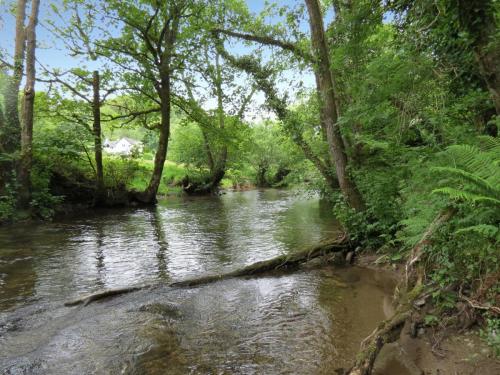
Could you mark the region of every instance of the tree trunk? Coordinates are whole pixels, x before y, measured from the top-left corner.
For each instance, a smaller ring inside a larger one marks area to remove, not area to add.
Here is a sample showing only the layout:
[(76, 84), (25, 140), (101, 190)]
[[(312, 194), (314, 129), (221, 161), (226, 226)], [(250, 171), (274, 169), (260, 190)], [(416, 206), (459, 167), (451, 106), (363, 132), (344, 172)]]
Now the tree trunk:
[[(165, 34), (164, 38), (158, 42), (163, 45), (163, 50), (161, 51), (157, 67), (160, 78), (160, 82), (155, 82), (155, 88), (160, 100), (160, 111), (161, 119), (159, 129), (159, 141), (155, 156), (153, 172), (147, 188), (143, 193), (135, 198), (146, 204), (156, 204), (156, 197), (160, 184), (167, 153), (170, 130), (171, 102), (171, 78), (172, 70), (171, 63), (172, 55), (174, 54), (176, 38), (179, 31), (179, 23), (181, 15), (176, 7), (172, 5), (172, 19), (164, 27)], [(161, 49), (159, 45), (157, 49)]]
[(161, 180), (163, 170), (166, 159), (168, 144), (170, 133), (170, 122), (171, 106), (170, 99), (171, 95), (170, 80), (170, 71), (162, 77), (160, 85), (157, 90), (160, 97), (161, 107), (161, 119), (159, 133), (159, 142), (155, 156), (153, 172), (148, 186), (144, 192), (142, 199), (141, 199), (143, 203), (152, 204), (156, 203), (156, 196)]
[(12, 76), (8, 79), (5, 91), (4, 104), (4, 108), (5, 112), (2, 126), (0, 129), (0, 142), (2, 153), (6, 154), (7, 158), (0, 162), (0, 193), (5, 194), (7, 185), (12, 182), (13, 174), (16, 168), (15, 156), (15, 152), (20, 150), (21, 130), (19, 115), (19, 93), (24, 67), (25, 39), (25, 34), (24, 25), (26, 14), (26, 0), (18, 0), (17, 4), (16, 13), (15, 47), (14, 54), (14, 66)]
[(28, 25), (26, 29), (26, 82), (24, 92), (22, 111), (22, 124), (21, 149), (21, 160), (18, 177), (20, 186), (19, 197), (19, 202), (22, 207), (28, 207), (31, 200), (31, 178), (32, 156), (33, 125), (34, 119), (35, 85), (35, 77), (36, 73), (35, 68), (36, 34), (36, 27), (38, 22), (39, 0), (32, 0), (31, 9), (31, 13)]
[(21, 129), (19, 115), (19, 92), (24, 69), (25, 44), (26, 38), (24, 25), (26, 14), (26, 0), (18, 0), (17, 4), (16, 15), (15, 45), (14, 58), (14, 65), (12, 77), (8, 80), (5, 98), (5, 128), (3, 129), (2, 140), (4, 150), (8, 153), (12, 153), (20, 149)]
[[(217, 99), (217, 109), (218, 125), (220, 130), (223, 135), (225, 126), (225, 116), (223, 104), (222, 75), (220, 63), (220, 57), (219, 53), (216, 53), (215, 63), (216, 69), (215, 85), (216, 89)], [(226, 169), (227, 155), (228, 151), (225, 138), (221, 150), (214, 164), (214, 169), (212, 170), (211, 189), (213, 191), (217, 189), (219, 185), (225, 174)]]
[(266, 187), (269, 185), (268, 184), (266, 180), (265, 175), (267, 171), (267, 165), (265, 165), (259, 164), (258, 166), (256, 178), (256, 185), (259, 187)]
[[(192, 287), (211, 283), (226, 279), (249, 276), (255, 276), (264, 275), (271, 272), (297, 269), (300, 265), (316, 258), (333, 254), (338, 253), (344, 254), (350, 247), (345, 235), (334, 239), (325, 241), (312, 247), (292, 252), (291, 254), (286, 254), (275, 257), (268, 260), (260, 261), (238, 269), (222, 274), (210, 275), (197, 278), (183, 280), (168, 284), (169, 287)], [(82, 304), (85, 306), (92, 302), (129, 293), (147, 288), (153, 288), (162, 284), (147, 284), (144, 285), (105, 290), (78, 298), (64, 303), (64, 306), (74, 306)]]
[(102, 156), (102, 146), (101, 123), (101, 112), (100, 89), (100, 76), (98, 71), (93, 71), (93, 100), (92, 104), (93, 114), (93, 125), (94, 147), (94, 152), (96, 168), (96, 193), (94, 201), (94, 205), (100, 205), (104, 203), (105, 197), (104, 176)]
[(364, 204), (361, 195), (356, 186), (347, 173), (347, 168), (348, 162), (343, 140), (337, 123), (338, 117), (338, 104), (335, 91), (334, 80), (330, 68), (329, 53), (324, 31), (323, 20), (320, 5), (318, 0), (305, 0), (308, 9), (311, 32), (312, 43), (317, 60), (314, 67), (316, 78), (321, 96), (321, 104), (322, 118), (325, 122), (326, 132), (330, 155), (335, 168), (340, 188), (346, 200), (351, 207), (358, 211), (364, 210)]
[(214, 160), (209, 140), (208, 135), (205, 129), (200, 124), (200, 127), (202, 134), (204, 142), (205, 151), (207, 155), (207, 159), (210, 171), (213, 171), (215, 166)]
[(487, 48), (484, 49), (478, 49), (476, 53), (475, 53), (477, 61), (479, 62), (480, 71), (486, 83), (496, 110), (497, 115), (500, 116), (500, 51), (487, 51)]

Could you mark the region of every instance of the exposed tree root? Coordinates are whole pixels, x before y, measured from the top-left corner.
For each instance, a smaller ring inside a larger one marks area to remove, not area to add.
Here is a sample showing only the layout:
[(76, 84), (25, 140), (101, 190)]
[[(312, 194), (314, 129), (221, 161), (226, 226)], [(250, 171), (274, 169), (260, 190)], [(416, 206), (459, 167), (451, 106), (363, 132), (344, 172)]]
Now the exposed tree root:
[(370, 375), (372, 372), (373, 366), (380, 351), (385, 344), (393, 342), (399, 339), (402, 330), (406, 320), (411, 316), (411, 308), (407, 307), (408, 308), (401, 308), (395, 313), (393, 317), (381, 323), (372, 334), (363, 341), (361, 349), (357, 356), (357, 357), (354, 367), (346, 372), (347, 375)]
[[(257, 262), (237, 270), (223, 274), (216, 275), (212, 275), (175, 282), (167, 285), (173, 287), (188, 287), (206, 284), (229, 278), (248, 276), (261, 274), (278, 270), (288, 269), (292, 269), (309, 260), (331, 253), (345, 251), (350, 248), (345, 236), (340, 238), (323, 242), (311, 248), (289, 254), (276, 257), (269, 260)], [(154, 285), (145, 285), (115, 289), (106, 290), (79, 298), (75, 300), (66, 302), (64, 306), (73, 306), (81, 304), (85, 306), (92, 302), (115, 296), (121, 295), (153, 286)]]
[(414, 275), (415, 264), (419, 261), (423, 254), (423, 251), (426, 245), (430, 243), (431, 238), (435, 233), (442, 225), (450, 220), (456, 213), (456, 208), (448, 207), (438, 214), (437, 216), (424, 233), (419, 241), (413, 248), (409, 259), (406, 265), (406, 283), (416, 280), (411, 280)]
[(406, 276), (403, 284), (398, 286), (399, 291), (404, 293), (400, 298), (400, 303), (394, 316), (380, 324), (375, 331), (362, 342), (361, 349), (357, 357), (354, 367), (346, 372), (347, 375), (371, 375), (375, 361), (380, 351), (385, 344), (393, 342), (399, 338), (405, 322), (412, 315), (412, 305), (415, 300), (425, 298), (421, 296), (423, 277), (423, 268), (416, 265), (423, 255), (425, 246), (431, 243), (432, 237), (441, 226), (452, 218), (457, 211), (453, 208), (447, 208), (440, 212), (424, 233), (419, 241), (413, 248), (406, 266)]

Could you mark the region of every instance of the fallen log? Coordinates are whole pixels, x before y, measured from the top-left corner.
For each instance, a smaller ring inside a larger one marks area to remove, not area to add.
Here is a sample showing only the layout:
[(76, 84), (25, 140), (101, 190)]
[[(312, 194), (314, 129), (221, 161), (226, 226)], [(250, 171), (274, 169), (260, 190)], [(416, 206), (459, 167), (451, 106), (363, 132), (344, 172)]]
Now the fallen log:
[[(202, 285), (226, 279), (239, 277), (257, 275), (279, 270), (291, 269), (297, 267), (302, 263), (318, 257), (337, 252), (346, 252), (349, 248), (349, 244), (346, 240), (345, 235), (334, 240), (328, 240), (310, 248), (288, 254), (283, 255), (264, 261), (257, 262), (231, 272), (217, 275), (210, 275), (202, 277), (184, 280), (167, 284), (167, 286), (174, 287), (189, 287)], [(154, 286), (153, 284), (106, 290), (84, 296), (74, 300), (64, 303), (65, 306), (74, 306), (82, 304), (85, 306), (92, 302), (98, 301), (107, 298), (129, 293)]]
[(63, 306), (74, 306), (82, 304), (85, 306), (92, 302), (119, 295), (126, 294), (143, 289), (150, 286), (148, 285), (144, 286), (137, 286), (121, 288), (104, 290), (96, 293), (87, 295), (74, 300), (65, 302)]
[(254, 263), (234, 271), (217, 275), (211, 275), (203, 277), (184, 280), (169, 284), (174, 287), (189, 287), (211, 283), (225, 279), (248, 276), (252, 276), (279, 270), (291, 269), (296, 268), (301, 264), (315, 258), (336, 252), (344, 252), (350, 249), (345, 237), (343, 237), (333, 241), (331, 240), (323, 242), (313, 247), (304, 250), (282, 255), (268, 260)]

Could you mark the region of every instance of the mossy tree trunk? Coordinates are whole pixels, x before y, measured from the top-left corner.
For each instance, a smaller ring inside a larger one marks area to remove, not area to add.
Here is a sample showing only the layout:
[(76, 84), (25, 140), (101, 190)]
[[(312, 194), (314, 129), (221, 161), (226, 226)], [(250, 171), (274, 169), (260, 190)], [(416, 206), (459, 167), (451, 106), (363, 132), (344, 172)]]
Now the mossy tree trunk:
[(93, 117), (93, 126), (92, 130), (94, 139), (94, 155), (95, 161), (96, 183), (96, 192), (94, 201), (94, 205), (102, 205), (105, 201), (105, 197), (104, 172), (102, 154), (102, 145), (101, 122), (101, 109), (100, 86), (100, 76), (99, 71), (94, 71), (92, 79), (93, 95), (92, 107)]
[(316, 81), (319, 86), (320, 99), (321, 105), (321, 116), (325, 124), (327, 141), (332, 162), (335, 167), (337, 178), (342, 192), (346, 200), (351, 207), (358, 211), (364, 210), (364, 203), (355, 183), (349, 175), (347, 170), (348, 164), (348, 160), (343, 139), (338, 125), (339, 109), (334, 79), (330, 65), (329, 50), (324, 29), (322, 12), (320, 4), (318, 0), (305, 0), (308, 10), (312, 44), (316, 58), (314, 65), (314, 69), (316, 77)]
[(31, 13), (28, 24), (25, 31), (26, 43), (26, 81), (23, 94), (22, 113), (21, 150), (21, 157), (18, 175), (19, 187), (19, 201), (20, 207), (28, 208), (31, 200), (31, 174), (33, 153), (32, 153), (35, 95), (35, 82), (36, 74), (35, 63), (36, 41), (36, 27), (38, 23), (38, 17), (40, 0), (32, 0), (31, 7)]

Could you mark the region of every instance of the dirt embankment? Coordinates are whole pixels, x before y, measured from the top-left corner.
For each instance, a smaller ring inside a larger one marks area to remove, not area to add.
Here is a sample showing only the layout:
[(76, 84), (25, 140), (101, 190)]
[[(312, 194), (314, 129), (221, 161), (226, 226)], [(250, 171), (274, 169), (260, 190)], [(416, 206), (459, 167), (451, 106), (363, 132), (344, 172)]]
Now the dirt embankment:
[[(397, 341), (384, 345), (375, 362), (373, 375), (473, 375), (477, 374), (486, 375), (500, 375), (500, 360), (480, 337), (480, 327), (474, 326), (466, 330), (450, 327), (444, 329), (429, 327), (419, 327), (415, 333), (415, 329), (408, 320), (403, 328)], [(386, 264), (377, 264), (378, 255), (362, 255), (355, 260), (358, 265), (369, 268), (390, 270), (396, 279), (404, 278), (404, 266), (390, 266)]]

